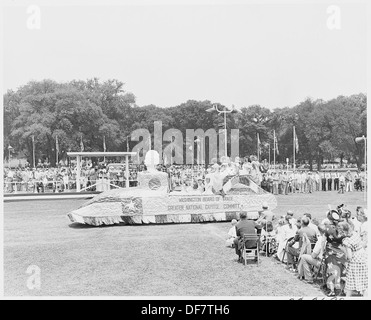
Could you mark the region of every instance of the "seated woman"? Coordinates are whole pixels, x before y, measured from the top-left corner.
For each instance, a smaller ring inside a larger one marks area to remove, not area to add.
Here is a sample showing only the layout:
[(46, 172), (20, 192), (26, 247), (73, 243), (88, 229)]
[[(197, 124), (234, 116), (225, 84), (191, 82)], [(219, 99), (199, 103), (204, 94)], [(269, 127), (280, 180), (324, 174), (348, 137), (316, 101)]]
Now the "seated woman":
[(351, 225), (345, 221), (338, 224), (344, 235), (347, 235), (343, 240), (343, 244), (345, 248), (346, 256), (348, 263), (346, 270), (345, 286), (345, 290), (346, 296), (352, 296), (356, 291), (363, 296), (368, 287), (368, 274), (367, 253), (363, 247), (362, 242), (360, 235), (356, 232), (354, 232)]

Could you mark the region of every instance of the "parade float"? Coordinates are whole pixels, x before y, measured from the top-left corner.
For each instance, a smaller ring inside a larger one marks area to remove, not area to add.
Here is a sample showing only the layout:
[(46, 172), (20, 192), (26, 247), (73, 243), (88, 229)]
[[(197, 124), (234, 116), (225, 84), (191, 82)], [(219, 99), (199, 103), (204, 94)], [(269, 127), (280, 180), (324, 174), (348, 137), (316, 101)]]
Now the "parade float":
[(168, 173), (155, 170), (159, 160), (158, 152), (151, 150), (146, 155), (145, 163), (148, 171), (138, 173), (138, 187), (115, 189), (103, 192), (85, 203), (79, 208), (67, 214), (71, 222), (95, 226), (121, 224), (154, 224), (177, 223), (194, 223), (218, 221), (228, 221), (239, 218), (240, 212), (245, 211), (251, 219), (257, 219), (263, 203), (267, 203), (272, 211), (277, 205), (275, 197), (258, 186), (254, 177), (249, 170), (239, 170), (232, 164), (220, 167), (216, 163), (205, 176), (205, 185), (202, 193), (198, 190), (183, 189), (182, 191), (169, 191)]

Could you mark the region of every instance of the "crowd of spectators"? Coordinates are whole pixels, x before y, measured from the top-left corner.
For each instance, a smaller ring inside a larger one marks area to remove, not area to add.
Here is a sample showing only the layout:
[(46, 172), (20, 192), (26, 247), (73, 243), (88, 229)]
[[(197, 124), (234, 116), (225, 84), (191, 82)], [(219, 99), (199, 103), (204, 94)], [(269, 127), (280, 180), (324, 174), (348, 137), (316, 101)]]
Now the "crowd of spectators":
[[(317, 191), (330, 191), (347, 192), (355, 190), (363, 190), (366, 184), (366, 177), (364, 171), (349, 171), (313, 172), (306, 170), (280, 170), (286, 166), (278, 165), (273, 171), (266, 163), (261, 169), (261, 173), (257, 182), (263, 189), (276, 195), (281, 194), (287, 195), (291, 193), (311, 193)], [(5, 193), (22, 192), (61, 192), (76, 189), (77, 170), (76, 163), (51, 167), (48, 162), (39, 163), (35, 169), (28, 166), (15, 168), (4, 168), (4, 189)], [(87, 159), (82, 162), (80, 178), (80, 188), (89, 191), (97, 191), (95, 184), (100, 180), (108, 181), (111, 186), (125, 187), (126, 175), (125, 164), (119, 164), (111, 160), (95, 163)], [(208, 173), (215, 171), (215, 163), (208, 166), (202, 165), (159, 165), (158, 169), (169, 174), (169, 191), (189, 189), (205, 191)], [(137, 186), (137, 173), (146, 170), (145, 165), (129, 164), (129, 176), (130, 186)], [(236, 165), (241, 169), (250, 162), (249, 158), (244, 158)], [(229, 170), (231, 163), (226, 164), (220, 164), (219, 171)]]
[[(36, 192), (34, 193), (76, 191), (77, 169), (76, 164), (65, 165), (61, 165), (57, 167), (51, 167), (43, 164), (33, 168), (28, 166), (15, 168), (4, 168), (4, 193), (25, 192)], [(125, 163), (118, 166), (108, 162), (103, 162), (95, 164), (90, 161), (83, 161), (80, 173), (80, 187), (88, 191), (97, 191), (95, 184), (100, 180), (106, 180), (111, 184), (121, 187), (125, 187), (126, 176)], [(129, 176), (130, 186), (136, 186), (137, 172), (145, 170), (145, 165), (131, 165), (129, 167)]]
[(364, 190), (366, 183), (366, 175), (364, 171), (351, 172), (350, 170), (346, 171), (330, 171), (332, 172), (318, 171), (314, 172), (301, 170), (289, 171), (274, 171), (268, 170), (263, 176), (261, 186), (263, 189), (276, 195), (281, 194), (287, 195), (291, 193), (312, 193), (316, 191), (336, 191), (340, 193), (349, 192), (355, 190), (360, 191)]
[[(256, 233), (260, 235), (260, 241), (256, 244), (244, 244), (260, 248), (260, 254), (271, 252), (274, 258), (286, 264), (286, 269), (294, 274), (301, 280), (311, 285), (317, 280), (322, 281), (322, 288), (328, 296), (367, 296), (368, 284), (368, 270), (367, 255), (368, 233), (368, 210), (358, 205), (354, 216), (344, 205), (340, 205), (334, 210), (328, 210), (326, 217), (321, 221), (313, 218), (309, 212), (297, 217), (289, 210), (286, 215), (276, 219), (275, 214), (267, 214), (269, 211), (267, 207), (260, 212), (260, 217), (256, 220), (246, 221), (246, 214), (240, 213), (240, 221), (232, 220), (232, 226), (228, 232), (226, 245), (234, 248), (239, 256), (238, 261), (242, 262), (241, 256), (243, 243), (242, 239), (245, 233)], [(266, 250), (269, 244), (271, 250)]]

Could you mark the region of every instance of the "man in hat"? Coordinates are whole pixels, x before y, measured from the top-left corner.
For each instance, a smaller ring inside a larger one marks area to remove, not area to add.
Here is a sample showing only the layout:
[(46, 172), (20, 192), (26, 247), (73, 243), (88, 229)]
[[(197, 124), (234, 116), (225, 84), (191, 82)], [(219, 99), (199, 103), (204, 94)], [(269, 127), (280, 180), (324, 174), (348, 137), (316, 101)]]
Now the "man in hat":
[(256, 222), (258, 224), (261, 226), (264, 226), (268, 221), (272, 222), (275, 220), (275, 216), (273, 212), (270, 210), (269, 209), (268, 204), (267, 202), (263, 202), (262, 207), (263, 210), (259, 211), (259, 217)]

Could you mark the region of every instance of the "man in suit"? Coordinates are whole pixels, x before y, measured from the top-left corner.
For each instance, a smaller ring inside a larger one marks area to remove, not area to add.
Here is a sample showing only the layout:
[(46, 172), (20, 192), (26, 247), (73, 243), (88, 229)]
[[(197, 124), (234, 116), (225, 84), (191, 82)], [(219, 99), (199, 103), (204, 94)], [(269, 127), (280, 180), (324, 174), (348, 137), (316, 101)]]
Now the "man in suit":
[[(288, 246), (287, 259), (288, 264), (287, 269), (295, 270), (295, 265), (294, 256), (298, 257), (302, 247), (304, 234), (308, 237), (309, 242), (312, 244), (316, 243), (317, 239), (316, 231), (312, 228), (309, 227), (310, 220), (309, 220), (307, 216), (303, 216), (301, 220), (301, 228), (299, 229), (294, 237), (294, 239), (290, 242)], [(299, 242), (299, 248), (294, 248), (293, 245), (297, 242)]]
[(332, 184), (333, 178), (333, 174), (334, 173), (330, 172), (328, 174), (327, 184), (328, 182), (328, 191), (332, 191)]
[[(240, 241), (243, 239), (243, 235), (246, 234), (255, 234), (260, 232), (261, 231), (261, 227), (253, 220), (249, 219), (247, 219), (247, 213), (243, 211), (240, 214), (240, 219), (239, 221), (236, 225), (236, 232), (237, 238), (234, 239), (234, 245), (236, 254), (239, 256), (238, 262), (242, 262), (242, 258), (241, 251), (243, 245), (243, 241)], [(246, 248), (251, 248), (256, 244), (252, 242), (254, 241), (247, 241), (245, 245), (246, 245)]]

